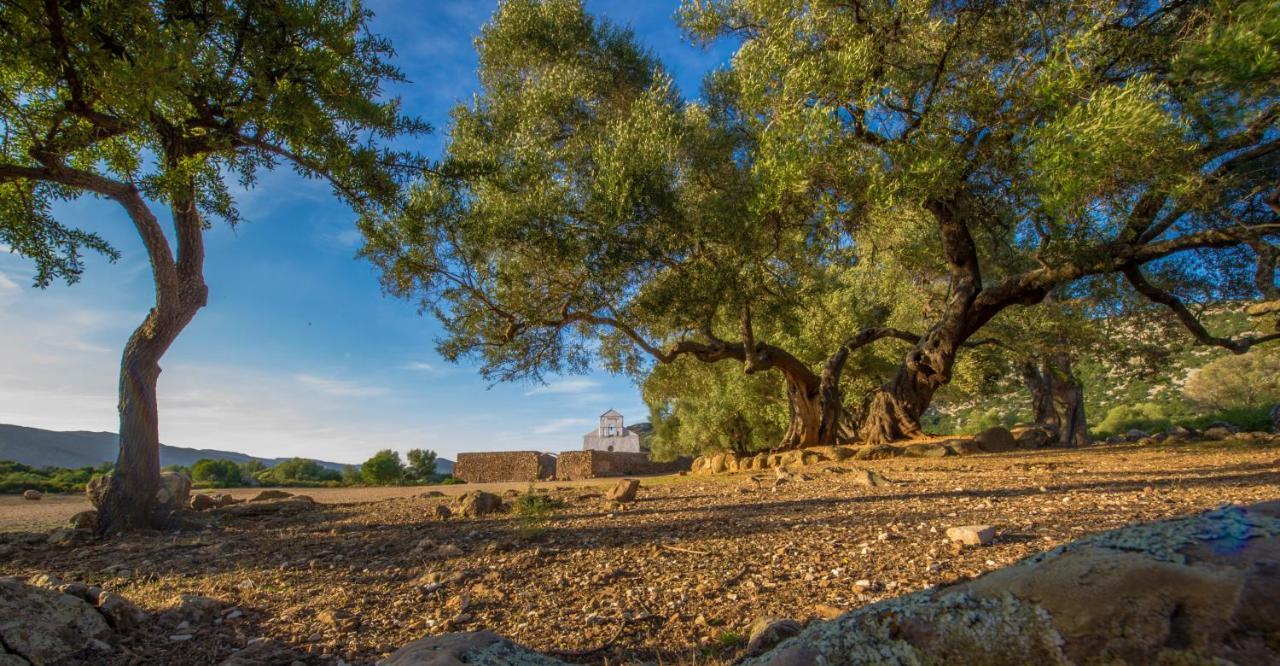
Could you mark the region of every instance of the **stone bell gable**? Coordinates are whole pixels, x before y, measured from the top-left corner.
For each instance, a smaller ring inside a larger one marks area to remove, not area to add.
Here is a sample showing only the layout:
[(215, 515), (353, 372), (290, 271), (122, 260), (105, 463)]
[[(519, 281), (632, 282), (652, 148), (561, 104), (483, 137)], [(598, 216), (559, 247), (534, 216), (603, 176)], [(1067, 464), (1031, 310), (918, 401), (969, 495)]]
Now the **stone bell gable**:
[(637, 453), (642, 452), (639, 435), (631, 431), (625, 427), (622, 414), (612, 409), (600, 415), (598, 427), (583, 436), (583, 451), (590, 451), (628, 452)]

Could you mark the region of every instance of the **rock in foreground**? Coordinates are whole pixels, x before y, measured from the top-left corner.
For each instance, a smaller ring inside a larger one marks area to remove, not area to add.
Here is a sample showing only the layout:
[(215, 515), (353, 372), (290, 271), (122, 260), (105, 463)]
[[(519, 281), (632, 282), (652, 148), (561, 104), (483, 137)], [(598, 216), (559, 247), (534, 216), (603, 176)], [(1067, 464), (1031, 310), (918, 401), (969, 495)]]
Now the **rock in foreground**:
[(1280, 629), (1280, 501), (1247, 508), (1230, 506), (1197, 516), (1130, 527), (1074, 542), (962, 585), (918, 593), (865, 607), (828, 623), (819, 623), (750, 663), (760, 665), (898, 663), (1223, 663), (1280, 663), (1276, 639)]

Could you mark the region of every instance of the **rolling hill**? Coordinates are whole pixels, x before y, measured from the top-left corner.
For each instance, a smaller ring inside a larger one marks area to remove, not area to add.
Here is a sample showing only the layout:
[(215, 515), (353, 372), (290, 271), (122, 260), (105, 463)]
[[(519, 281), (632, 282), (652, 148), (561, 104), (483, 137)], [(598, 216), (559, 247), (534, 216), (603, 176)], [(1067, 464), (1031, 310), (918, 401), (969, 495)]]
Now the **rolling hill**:
[[(73, 431), (54, 431), (0, 423), (0, 460), (9, 460), (36, 467), (49, 466), (71, 468), (98, 465), (115, 460), (117, 452), (117, 434), (109, 432)], [(281, 462), (286, 458), (263, 458), (237, 452), (179, 447), (161, 444), (160, 461), (162, 466), (176, 465), (189, 466), (202, 458), (230, 460), (239, 463), (257, 460), (270, 467)], [(438, 459), (437, 468), (438, 473), (452, 473), (453, 461)], [(324, 467), (340, 470), (344, 466), (340, 463), (317, 460)]]

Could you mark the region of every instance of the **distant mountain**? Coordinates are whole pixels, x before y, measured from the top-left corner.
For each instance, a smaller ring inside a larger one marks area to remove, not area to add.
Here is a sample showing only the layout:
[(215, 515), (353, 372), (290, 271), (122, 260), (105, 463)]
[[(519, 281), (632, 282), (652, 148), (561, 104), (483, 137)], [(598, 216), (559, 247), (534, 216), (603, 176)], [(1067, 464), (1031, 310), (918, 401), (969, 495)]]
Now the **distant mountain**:
[[(116, 433), (83, 431), (53, 431), (14, 425), (0, 424), (0, 460), (9, 460), (36, 467), (49, 466), (71, 468), (99, 465), (106, 462), (114, 462), (117, 456), (118, 438)], [(160, 461), (161, 466), (177, 465), (188, 466), (203, 458), (228, 460), (238, 463), (256, 460), (269, 467), (282, 462), (286, 458), (262, 458), (236, 452), (178, 447), (161, 444)], [(437, 459), (437, 471), (443, 474), (452, 473), (453, 461)], [(323, 467), (341, 470), (344, 464), (317, 460)]]

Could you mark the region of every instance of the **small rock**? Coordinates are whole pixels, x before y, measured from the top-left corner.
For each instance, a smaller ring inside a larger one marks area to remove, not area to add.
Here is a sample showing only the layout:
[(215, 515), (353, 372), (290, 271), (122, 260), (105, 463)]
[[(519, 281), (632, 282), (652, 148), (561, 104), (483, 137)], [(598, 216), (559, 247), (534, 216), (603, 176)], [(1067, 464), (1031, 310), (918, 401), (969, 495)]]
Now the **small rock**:
[(67, 526), (73, 529), (80, 529), (91, 530), (95, 528), (97, 524), (98, 514), (96, 510), (86, 510), (74, 514), (68, 522)]
[(288, 498), (293, 496), (293, 494), (282, 490), (264, 490), (248, 500), (250, 502), (258, 502)]
[(640, 486), (639, 480), (633, 479), (622, 479), (608, 492), (607, 498), (615, 502), (626, 503), (634, 501), (637, 491)]
[(125, 632), (141, 626), (149, 617), (147, 613), (126, 598), (118, 594), (109, 591), (100, 593), (98, 600), (98, 609), (107, 620), (110, 625), (118, 631)]
[(23, 499), (32, 501), (39, 500), (43, 497), (43, 493), (41, 491), (33, 489), (27, 489), (22, 494)]
[(949, 528), (946, 533), (947, 537), (953, 541), (967, 545), (987, 545), (991, 543), (995, 536), (995, 531), (994, 527), (987, 525), (970, 525), (968, 526), (959, 526)]
[(824, 620), (832, 620), (842, 615), (845, 611), (837, 607), (827, 604), (817, 604), (814, 608), (815, 615)]
[(436, 504), (431, 511), (435, 518), (442, 520), (447, 519), (452, 516), (452, 511), (446, 506), (442, 504)]
[(192, 495), (190, 502), (190, 508), (195, 511), (204, 511), (213, 508), (217, 506), (217, 501), (209, 495), (202, 493), (197, 493)]
[(482, 491), (471, 491), (459, 496), (456, 501), (462, 516), (477, 517), (494, 513), (500, 510), (502, 505), (501, 498), (494, 494)]
[(802, 629), (801, 625), (794, 620), (763, 617), (756, 620), (751, 626), (746, 652), (749, 655), (755, 655), (765, 651), (786, 639), (799, 634)]

